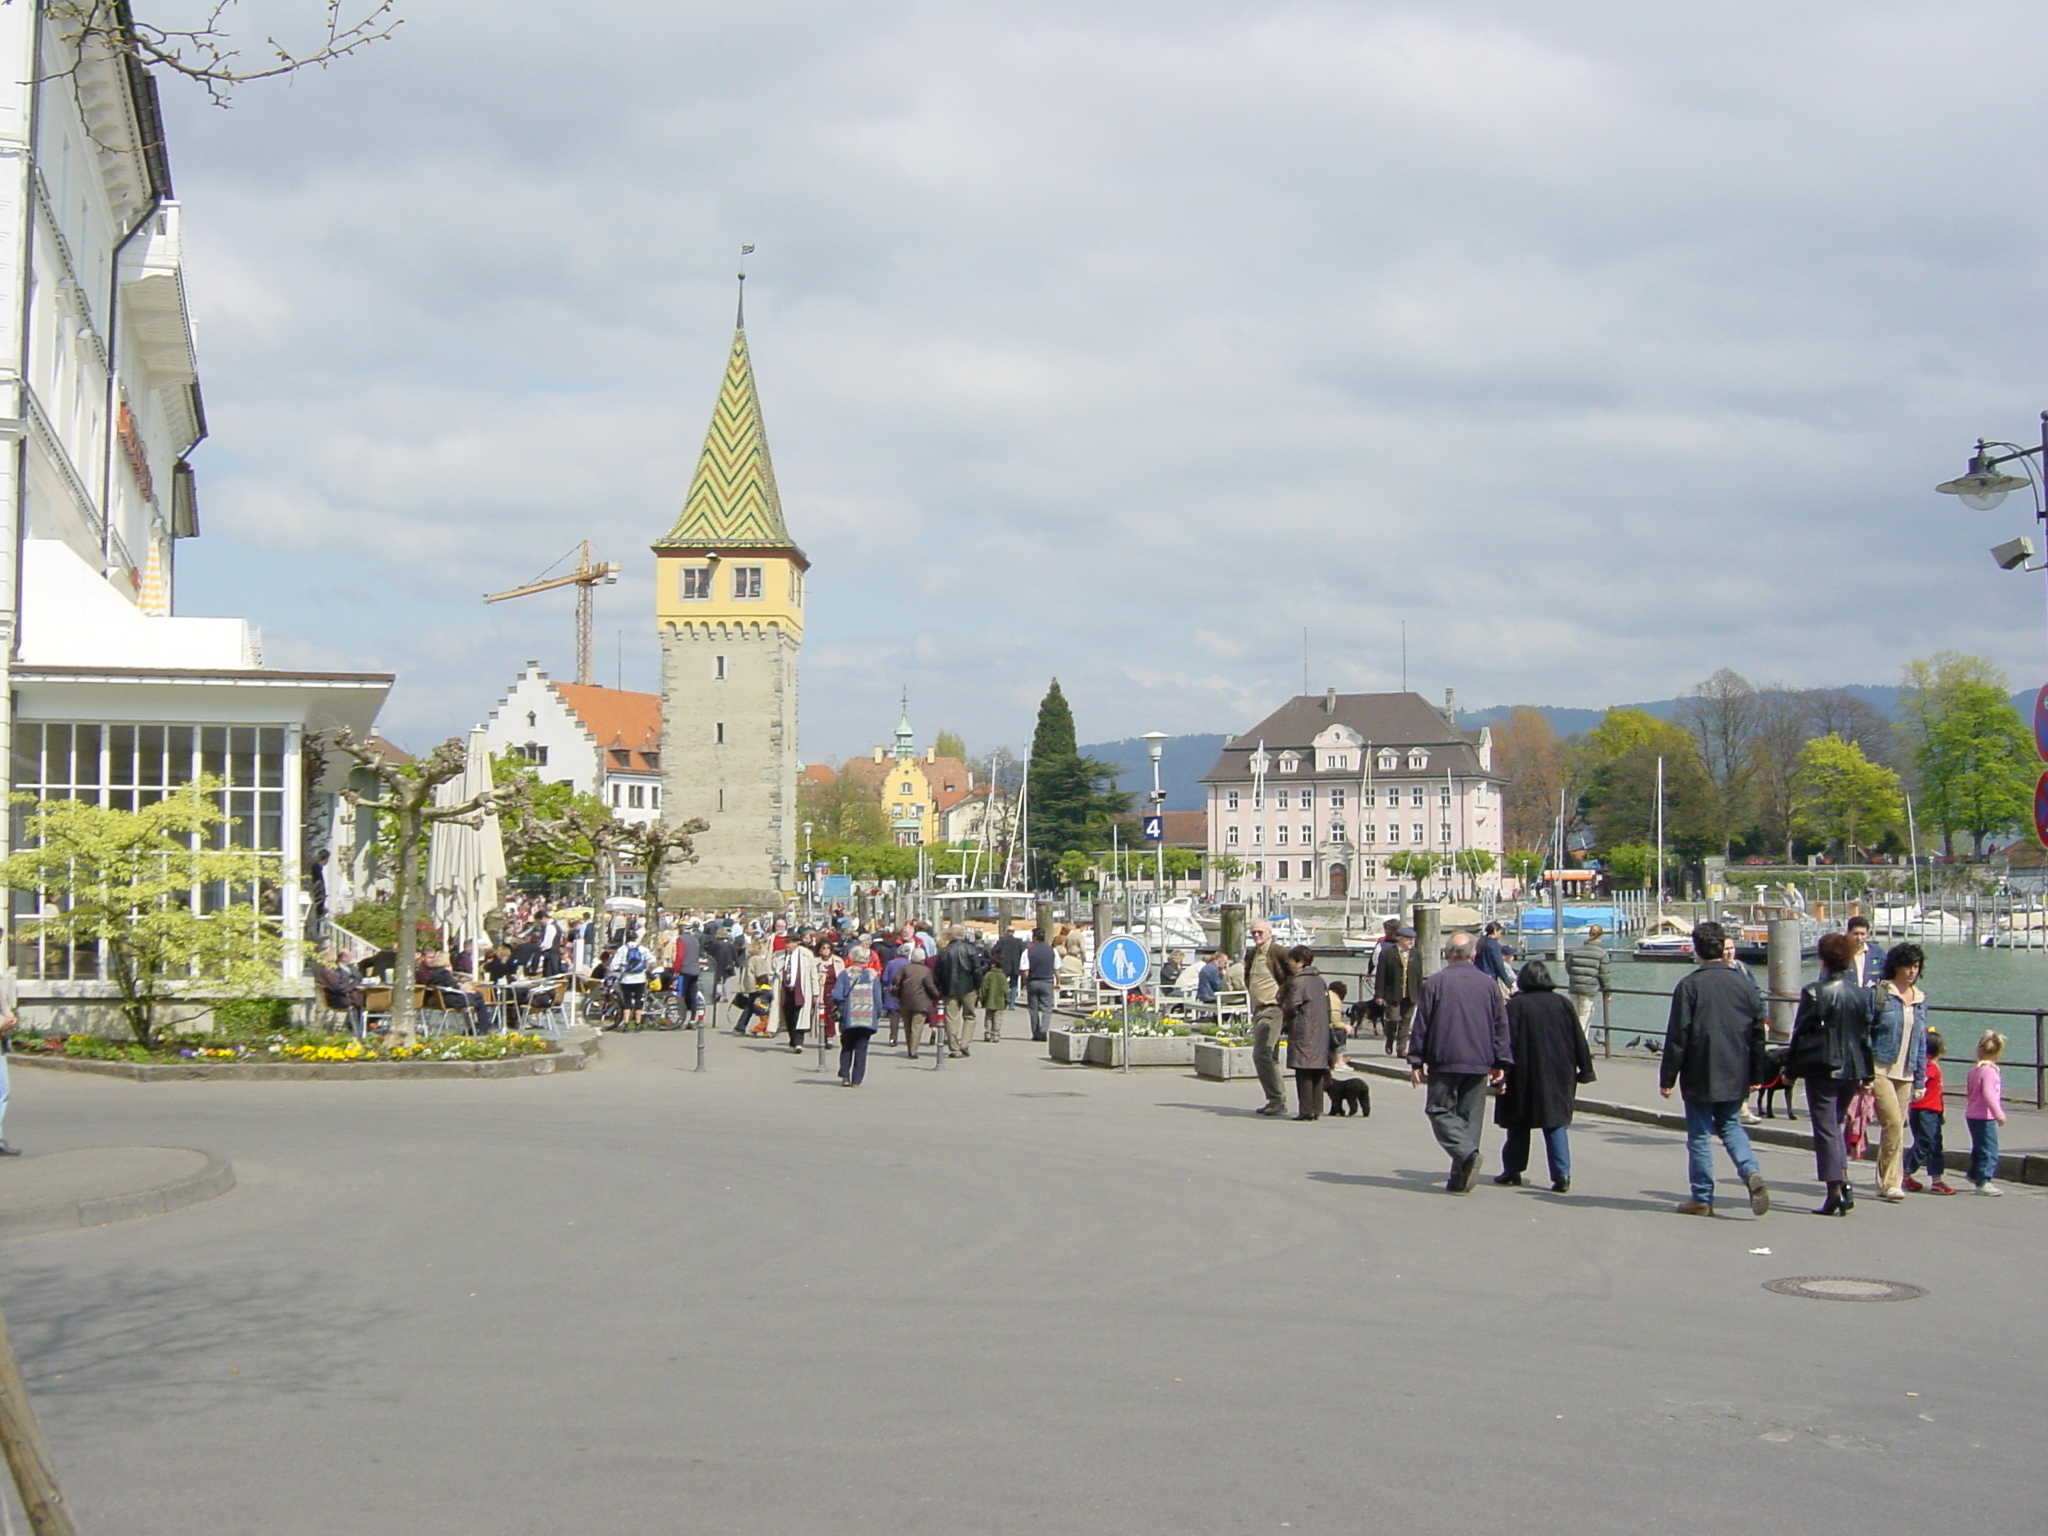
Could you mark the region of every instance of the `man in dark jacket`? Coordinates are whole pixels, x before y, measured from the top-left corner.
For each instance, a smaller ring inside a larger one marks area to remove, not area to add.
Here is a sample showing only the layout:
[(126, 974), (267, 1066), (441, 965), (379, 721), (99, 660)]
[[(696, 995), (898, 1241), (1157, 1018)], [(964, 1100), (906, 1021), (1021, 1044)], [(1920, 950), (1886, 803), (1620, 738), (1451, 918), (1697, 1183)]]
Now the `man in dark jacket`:
[(701, 1008), (700, 984), (704, 958), (704, 943), (701, 933), (694, 927), (685, 927), (678, 935), (671, 958), (671, 967), (676, 995), (680, 1003), (682, 1020), (687, 1025)]
[(1753, 1054), (1765, 1037), (1765, 1009), (1754, 983), (1725, 964), (1727, 937), (1721, 925), (1710, 920), (1694, 927), (1691, 944), (1701, 965), (1679, 982), (1672, 995), (1665, 1042), (1660, 1064), (1660, 1093), (1667, 1098), (1679, 1087), (1685, 1105), (1691, 1198), (1675, 1207), (1680, 1214), (1712, 1216), (1714, 1208), (1712, 1140), (1720, 1139), (1748, 1189), (1752, 1210), (1760, 1216), (1769, 1210), (1769, 1194), (1739, 1115), (1752, 1085)]
[(1393, 922), (1379, 946), (1375, 961), (1372, 1001), (1379, 1007), (1385, 1054), (1398, 1056), (1406, 1053), (1410, 1023), (1416, 1003), (1410, 977), (1415, 933), (1411, 927)]
[(1447, 1190), (1458, 1195), (1469, 1192), (1480, 1164), (1479, 1132), (1488, 1083), (1501, 1081), (1513, 1058), (1504, 1000), (1494, 980), (1474, 967), (1475, 940), (1468, 934), (1457, 934), (1444, 947), (1445, 968), (1423, 982), (1407, 1053), (1413, 1085), (1428, 1084), (1425, 1110), (1436, 1138), (1453, 1160)]
[(967, 1041), (981, 982), (988, 968), (986, 952), (971, 941), (964, 927), (955, 926), (948, 930), (948, 941), (936, 957), (932, 967), (939, 989), (949, 1004), (946, 1013), (948, 1042), (956, 1055), (968, 1055)]

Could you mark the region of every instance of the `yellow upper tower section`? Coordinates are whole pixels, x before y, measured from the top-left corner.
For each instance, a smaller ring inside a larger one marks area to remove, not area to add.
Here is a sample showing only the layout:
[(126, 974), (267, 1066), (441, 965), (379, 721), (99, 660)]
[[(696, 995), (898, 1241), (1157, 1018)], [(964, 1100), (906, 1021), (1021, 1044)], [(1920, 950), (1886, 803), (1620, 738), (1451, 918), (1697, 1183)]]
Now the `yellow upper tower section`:
[(801, 638), (806, 556), (791, 540), (783, 518), (743, 324), (736, 329), (721, 389), (681, 514), (670, 532), (652, 546), (657, 556), (656, 605), (658, 624), (733, 623), (779, 627)]

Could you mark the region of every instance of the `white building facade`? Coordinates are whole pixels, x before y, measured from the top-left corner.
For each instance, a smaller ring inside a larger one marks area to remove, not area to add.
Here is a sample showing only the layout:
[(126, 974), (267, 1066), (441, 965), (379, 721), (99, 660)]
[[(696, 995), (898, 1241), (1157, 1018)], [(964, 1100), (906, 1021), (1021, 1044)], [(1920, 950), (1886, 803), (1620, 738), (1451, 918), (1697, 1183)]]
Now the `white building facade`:
[(648, 822), (659, 820), (662, 808), (661, 735), (660, 695), (553, 681), (535, 662), (530, 662), (481, 727), (493, 755), (511, 751), (533, 766), (544, 782), (567, 783), (580, 792), (597, 796), (621, 821)]
[[(1393, 910), (1416, 893), (1415, 875), (1394, 875), (1388, 860), (1397, 853), (1422, 853), (1431, 860), (1425, 888), (1446, 896), (1497, 888), (1501, 872), (1503, 779), (1493, 771), (1489, 730), (1464, 731), (1417, 694), (1340, 694), (1333, 691), (1294, 698), (1245, 734), (1228, 740), (1207, 776), (1209, 884), (1251, 901), (1356, 900)], [(1480, 873), (1458, 855), (1472, 850), (1491, 855), (1491, 870)]]
[[(345, 767), (319, 740), (344, 727), (366, 738), (391, 683), (389, 675), (286, 672), (263, 667), (259, 635), (243, 621), (176, 615), (177, 546), (200, 531), (191, 453), (206, 433), (182, 268), (181, 226), (152, 78), (117, 50), (78, 43), (72, 8), (21, 0), (0, 7), (0, 439), (0, 515), (7, 537), (0, 572), (0, 738), (14, 791), (127, 807), (205, 775), (220, 781), (228, 844), (261, 854), (260, 904), (294, 920), (306, 912), (304, 871), (314, 852), (347, 838), (332, 812)], [(35, 1025), (80, 1023), (111, 990), (94, 951), (52, 951), (16, 936), (43, 896), (15, 892), (9, 933), (26, 1016)], [(288, 920), (284, 981), (302, 986), (301, 922)]]

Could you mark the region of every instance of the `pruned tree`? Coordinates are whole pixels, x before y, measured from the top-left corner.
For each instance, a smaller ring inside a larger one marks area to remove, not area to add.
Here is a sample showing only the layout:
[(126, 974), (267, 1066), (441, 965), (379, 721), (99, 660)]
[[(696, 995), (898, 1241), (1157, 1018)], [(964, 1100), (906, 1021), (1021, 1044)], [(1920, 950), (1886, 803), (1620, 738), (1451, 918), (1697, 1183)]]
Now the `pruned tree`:
[(637, 822), (616, 820), (600, 834), (605, 850), (616, 864), (643, 871), (646, 897), (651, 907), (660, 903), (662, 873), (670, 865), (695, 863), (694, 836), (708, 830), (710, 823), (700, 817), (668, 826), (659, 821)]
[(1386, 861), (1387, 871), (1397, 879), (1414, 879), (1416, 883), (1416, 898), (1421, 900), (1427, 880), (1437, 871), (1439, 861), (1435, 855), (1421, 850), (1400, 850), (1389, 855)]
[(146, 70), (160, 69), (197, 83), (216, 106), (226, 106), (236, 86), (332, 65), (392, 36), (404, 19), (397, 14), (397, 0), (318, 0), (318, 19), (305, 43), (288, 43), (276, 35), (265, 34), (258, 57), (247, 57), (226, 22), (236, 0), (213, 0), (206, 13), (188, 28), (163, 27), (134, 16), (130, 0), (45, 0), (46, 12), (81, 60), (95, 54), (123, 57)]
[[(106, 975), (116, 985), (119, 1009), (136, 1043), (148, 1048), (162, 1023), (172, 1027), (199, 1017), (209, 996), (251, 996), (279, 985), (281, 923), (262, 912), (256, 897), (266, 875), (258, 852), (209, 846), (225, 817), (219, 780), (202, 778), (133, 811), (81, 799), (13, 798), (31, 808), (24, 816), (20, 849), (0, 862), (0, 886), (36, 895), (39, 915), (21, 922), (22, 937), (104, 954)], [(193, 1007), (186, 1016), (164, 1019), (162, 1011), (183, 1002)]]
[(467, 768), (467, 747), (463, 738), (449, 738), (424, 757), (398, 763), (377, 749), (375, 742), (360, 742), (345, 728), (335, 737), (335, 747), (376, 780), (381, 792), (373, 798), (352, 787), (343, 793), (350, 804), (372, 808), (385, 819), (394, 867), (398, 927), (389, 1033), (392, 1044), (412, 1044), (417, 1036), (413, 992), (418, 953), (417, 920), (425, 902), (426, 850), (434, 825), (450, 823), (474, 827), (495, 807), (500, 793), (490, 789), (452, 806), (435, 803), (439, 786), (461, 776)]

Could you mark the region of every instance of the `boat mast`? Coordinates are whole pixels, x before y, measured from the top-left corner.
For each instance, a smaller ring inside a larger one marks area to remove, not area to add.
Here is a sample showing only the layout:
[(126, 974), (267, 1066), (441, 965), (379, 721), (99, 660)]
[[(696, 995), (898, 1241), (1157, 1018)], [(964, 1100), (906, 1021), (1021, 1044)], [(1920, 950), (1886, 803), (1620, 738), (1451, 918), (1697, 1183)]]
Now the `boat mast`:
[(1660, 755), (1657, 760), (1656, 787), (1656, 904), (1660, 917), (1665, 903), (1665, 781), (1664, 777), (1665, 759)]

